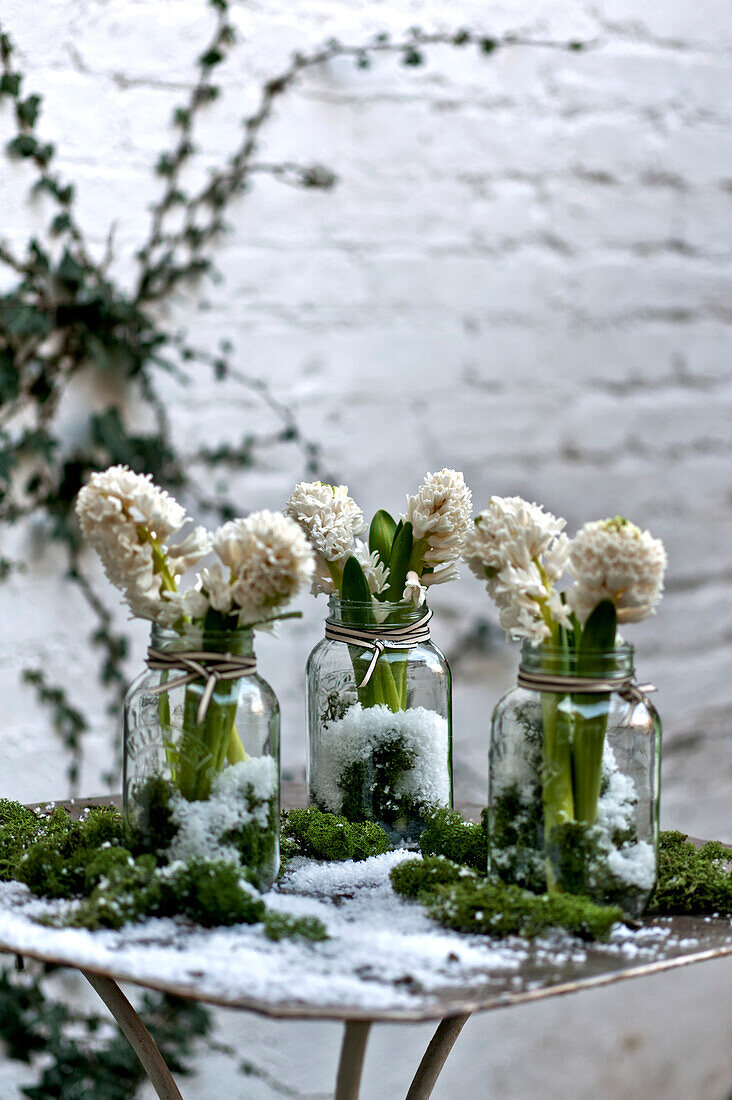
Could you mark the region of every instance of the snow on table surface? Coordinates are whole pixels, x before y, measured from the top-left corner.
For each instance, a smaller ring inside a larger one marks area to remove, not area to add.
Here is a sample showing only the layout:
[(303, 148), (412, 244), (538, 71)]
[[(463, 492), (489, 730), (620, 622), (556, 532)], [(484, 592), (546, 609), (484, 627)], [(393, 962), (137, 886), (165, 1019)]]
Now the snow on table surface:
[(360, 862), (324, 863), (296, 858), (276, 889), (265, 896), (266, 905), (295, 915), (319, 917), (331, 937), (320, 944), (301, 940), (270, 941), (258, 925), (208, 930), (170, 919), (152, 919), (115, 931), (47, 928), (32, 919), (58, 910), (61, 903), (38, 900), (21, 883), (0, 883), (0, 948), (100, 973), (204, 1001), (248, 1008), (275, 1016), (335, 1018), (427, 1019), (530, 999), (732, 952), (732, 921), (715, 918), (679, 918), (650, 921), (635, 930), (617, 926), (608, 944), (588, 944), (558, 931), (533, 943), (516, 937), (504, 940), (443, 930), (428, 919), (420, 905), (397, 897), (389, 885), (389, 869), (413, 853), (395, 851)]

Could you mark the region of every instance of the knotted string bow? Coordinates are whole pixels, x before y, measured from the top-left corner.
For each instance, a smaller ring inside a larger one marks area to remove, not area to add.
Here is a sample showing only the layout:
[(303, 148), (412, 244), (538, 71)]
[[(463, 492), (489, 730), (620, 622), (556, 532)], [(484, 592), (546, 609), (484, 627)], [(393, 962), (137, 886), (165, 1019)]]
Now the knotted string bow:
[(256, 657), (252, 655), (239, 655), (206, 651), (173, 651), (165, 652), (149, 647), (146, 664), (151, 671), (167, 672), (180, 669), (185, 674), (148, 690), (150, 695), (157, 696), (175, 688), (185, 686), (197, 680), (205, 680), (205, 687), (197, 709), (196, 721), (198, 725), (204, 721), (213, 694), (220, 681), (232, 680), (257, 673)]
[(392, 626), (383, 624), (372, 626), (345, 624), (327, 618), (325, 626), (325, 637), (330, 640), (339, 641), (372, 651), (372, 657), (364, 677), (358, 687), (364, 687), (369, 683), (379, 658), (386, 649), (397, 650), (411, 649), (430, 640), (429, 620), (432, 616), (432, 611), (428, 609), (421, 618), (412, 623)]
[(517, 680), (518, 686), (528, 690), (561, 694), (606, 694), (614, 692), (632, 705), (628, 721), (631, 720), (635, 708), (639, 703), (650, 704), (647, 695), (657, 690), (652, 683), (638, 684), (632, 676), (620, 678), (578, 677), (551, 673), (533, 672), (520, 667)]

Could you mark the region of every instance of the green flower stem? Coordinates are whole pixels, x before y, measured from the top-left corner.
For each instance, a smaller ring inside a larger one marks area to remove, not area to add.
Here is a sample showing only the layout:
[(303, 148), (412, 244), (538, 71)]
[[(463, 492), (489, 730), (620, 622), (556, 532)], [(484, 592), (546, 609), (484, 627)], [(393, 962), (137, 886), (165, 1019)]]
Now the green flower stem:
[[(568, 697), (555, 693), (541, 692), (541, 699), (543, 734), (542, 761), (542, 792), (545, 846), (550, 843), (552, 833), (557, 826), (574, 819), (575, 805), (572, 762), (573, 712), (563, 701)], [(557, 627), (544, 608), (545, 618), (552, 632), (551, 643), (555, 646), (567, 644)], [(546, 862), (547, 886), (549, 891), (554, 892), (558, 889), (551, 864), (548, 858)], [(568, 660), (562, 660), (561, 665), (568, 665)]]
[[(197, 711), (204, 685), (200, 680), (189, 685), (185, 692), (183, 730), (179, 758), (177, 786), (188, 801), (203, 800), (209, 797), (213, 777), (221, 771), (227, 763), (237, 763), (248, 758), (235, 724), (240, 688), (240, 680), (222, 681), (212, 696), (203, 723), (197, 723)], [(207, 640), (204, 624), (202, 648), (214, 650), (221, 643)], [(233, 639), (227, 647), (229, 652), (236, 653), (237, 649)]]
[(574, 819), (575, 813), (572, 767), (572, 713), (561, 705), (565, 696), (546, 692), (541, 694), (541, 699), (544, 739), (543, 746), (542, 789), (545, 841), (549, 841), (553, 829), (560, 824)]
[(574, 734), (572, 748), (572, 769), (574, 781), (576, 819), (590, 825), (596, 822), (602, 772), (602, 763), (609, 711), (609, 694), (586, 696), (573, 696), (574, 724)]
[[(610, 694), (576, 695), (572, 697), (572, 707), (575, 714), (572, 760), (575, 795), (575, 812), (577, 820), (592, 826), (596, 822), (602, 771), (602, 761), (610, 707)], [(577, 676), (599, 675), (612, 678), (616, 671), (616, 660), (611, 656), (602, 656), (612, 650), (615, 643), (617, 616), (612, 601), (602, 601), (594, 610), (584, 626), (577, 650)]]

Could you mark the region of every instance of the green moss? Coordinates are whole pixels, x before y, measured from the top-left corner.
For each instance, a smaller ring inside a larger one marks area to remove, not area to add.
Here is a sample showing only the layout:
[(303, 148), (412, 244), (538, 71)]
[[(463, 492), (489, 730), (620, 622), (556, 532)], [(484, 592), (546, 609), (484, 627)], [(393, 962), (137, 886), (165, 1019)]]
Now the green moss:
[(443, 856), (456, 863), (466, 865), (484, 874), (487, 867), (487, 843), (484, 810), (481, 823), (468, 822), (456, 811), (443, 807), (429, 809), (424, 815), (426, 824), (420, 838), (420, 849), (424, 856), (436, 855)]
[(173, 789), (170, 783), (160, 776), (150, 776), (134, 790), (133, 848), (138, 852), (161, 852), (169, 847), (178, 830), (178, 826), (172, 820), (170, 805)]
[(113, 870), (130, 865), (133, 861), (133, 856), (129, 849), (119, 846), (113, 846), (108, 843), (104, 847), (89, 853), (85, 866), (84, 893), (90, 894), (102, 879), (109, 878)]
[(613, 924), (623, 919), (622, 911), (618, 907), (600, 906), (585, 898), (568, 895), (538, 895), (495, 880), (490, 881), (467, 878), (455, 884), (438, 886), (426, 902), (428, 912), (440, 925), (462, 932), (478, 933), (501, 937), (516, 935), (532, 938), (551, 928), (559, 927), (585, 939), (607, 939)]
[(90, 807), (83, 815), (79, 824), (79, 843), (85, 847), (98, 848), (105, 844), (124, 845), (128, 842), (128, 832), (122, 815), (113, 807)]
[(732, 851), (718, 842), (710, 842), (697, 849), (682, 832), (670, 831), (661, 833), (658, 848), (658, 882), (651, 903), (651, 911), (658, 914), (732, 914)]
[(163, 904), (163, 889), (154, 854), (145, 854), (134, 860), (121, 861), (108, 868), (108, 874), (102, 878), (89, 897), (69, 916), (53, 922), (92, 929), (103, 927), (117, 929), (131, 921), (162, 914)]
[(473, 872), (442, 856), (428, 856), (423, 859), (408, 859), (396, 865), (390, 872), (390, 880), (395, 893), (412, 900), (433, 894), (438, 886), (457, 883), (466, 877), (474, 877)]
[(163, 887), (163, 912), (167, 915), (181, 914), (206, 927), (210, 927), (242, 923), (251, 924), (263, 921), (266, 909), (263, 902), (244, 881), (240, 869), (235, 864), (219, 861), (192, 860), (188, 863), (160, 873)]
[(264, 931), (266, 936), (275, 941), (279, 941), (285, 938), (300, 938), (318, 942), (325, 940), (329, 938), (324, 925), (319, 919), (312, 917), (295, 917), (288, 914), (270, 910), (264, 916)]
[(369, 821), (359, 823), (351, 822), (344, 817), (323, 812), (314, 807), (304, 809), (293, 809), (282, 817), (282, 831), (283, 851), (287, 856), (300, 855), (316, 859), (339, 861), (350, 859), (361, 861), (371, 856), (384, 853), (391, 848), (389, 839), (383, 829)]

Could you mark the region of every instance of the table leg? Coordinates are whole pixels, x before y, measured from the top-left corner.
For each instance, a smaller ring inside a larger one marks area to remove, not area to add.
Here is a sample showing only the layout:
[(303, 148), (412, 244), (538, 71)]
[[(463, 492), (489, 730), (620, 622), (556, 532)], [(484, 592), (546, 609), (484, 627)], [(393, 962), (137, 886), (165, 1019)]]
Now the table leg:
[(155, 1042), (133, 1007), (114, 981), (81, 969), (81, 972), (108, 1008), (139, 1059), (160, 1100), (184, 1100)]
[(336, 1085), (335, 1100), (358, 1100), (361, 1077), (368, 1036), (371, 1025), (371, 1021), (347, 1021), (345, 1025)]
[(440, 1073), (451, 1050), (462, 1029), (469, 1018), (470, 1014), (444, 1018), (440, 1023), (419, 1066), (408, 1092), (406, 1100), (429, 1100)]

